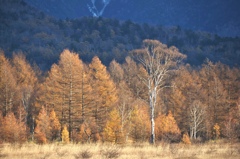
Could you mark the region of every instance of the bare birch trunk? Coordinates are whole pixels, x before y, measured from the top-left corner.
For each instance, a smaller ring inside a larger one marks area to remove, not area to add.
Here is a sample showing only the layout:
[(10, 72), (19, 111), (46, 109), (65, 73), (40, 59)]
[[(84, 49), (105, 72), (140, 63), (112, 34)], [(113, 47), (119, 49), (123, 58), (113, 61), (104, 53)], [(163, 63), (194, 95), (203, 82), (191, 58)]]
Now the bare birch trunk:
[(154, 107), (152, 106), (150, 107), (151, 111), (150, 109), (151, 113), (151, 133), (150, 142), (151, 144), (155, 144), (155, 128), (154, 113)]
[(173, 47), (168, 48), (167, 46), (156, 40), (151, 40), (147, 39), (143, 41), (144, 46), (143, 49), (135, 50), (131, 53), (142, 65), (145, 69), (146, 70), (146, 74), (141, 76), (140, 74), (140, 78), (143, 82), (148, 88), (149, 94), (150, 113), (151, 129), (151, 133), (150, 142), (151, 144), (155, 144), (155, 130), (154, 113), (156, 104), (157, 94), (158, 93), (160, 89), (162, 89), (167, 86), (166, 80), (167, 78), (166, 77), (170, 75), (169, 72), (173, 70), (174, 67), (178, 68), (177, 67), (181, 60), (185, 58), (185, 55), (181, 54), (178, 50), (177, 48)]
[(150, 95), (149, 94), (150, 100), (150, 115), (151, 127), (151, 131), (150, 142), (151, 144), (155, 144), (155, 122), (154, 117), (155, 119), (154, 115), (155, 109), (156, 99), (156, 95), (157, 93), (155, 87), (152, 91), (151, 88), (152, 90), (151, 85), (150, 83), (149, 87)]

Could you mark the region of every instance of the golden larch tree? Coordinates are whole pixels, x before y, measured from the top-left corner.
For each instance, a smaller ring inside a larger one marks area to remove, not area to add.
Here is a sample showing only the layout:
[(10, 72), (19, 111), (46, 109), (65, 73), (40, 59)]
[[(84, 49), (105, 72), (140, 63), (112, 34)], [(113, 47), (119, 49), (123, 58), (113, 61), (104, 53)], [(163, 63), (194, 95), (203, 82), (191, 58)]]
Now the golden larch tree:
[(50, 141), (51, 141), (51, 130), (49, 117), (45, 108), (43, 107), (42, 107), (37, 117), (36, 122), (36, 127), (34, 133), (35, 140), (39, 143), (46, 143)]
[(33, 132), (33, 116), (36, 112), (35, 105), (35, 95), (37, 91), (38, 85), (38, 80), (36, 74), (31, 66), (26, 59), (26, 58), (23, 53), (19, 53), (17, 54), (13, 54), (13, 58), (12, 61), (14, 77), (15, 77), (18, 88), (17, 94), (18, 100), (18, 106), (22, 108), (18, 108), (19, 110), (24, 109), (25, 113), (25, 123), (27, 123), (31, 129), (31, 132)]
[(72, 135), (73, 129), (77, 129), (82, 121), (82, 110), (81, 112), (82, 104), (82, 99), (86, 97), (82, 96), (83, 91), (82, 80), (85, 78), (83, 74), (83, 63), (79, 58), (78, 54), (70, 52), (69, 50), (65, 50), (60, 54), (60, 59), (58, 63), (53, 65), (46, 80), (42, 86), (42, 94), (39, 101), (46, 106), (55, 110), (58, 117), (62, 126), (67, 124), (69, 135), (70, 140), (72, 139)]
[(51, 140), (55, 140), (59, 138), (60, 136), (60, 134), (61, 126), (59, 121), (54, 110), (52, 110), (49, 115), (50, 125), (51, 136)]
[(159, 140), (169, 141), (172, 142), (177, 142), (181, 140), (181, 132), (170, 110), (168, 113), (168, 115), (163, 115), (159, 114), (157, 118), (155, 119), (156, 123), (156, 138)]
[(25, 124), (25, 123), (22, 122), (17, 120), (15, 116), (12, 112), (9, 112), (3, 119), (1, 128), (1, 132), (2, 138), (4, 142), (14, 143), (17, 142), (21, 143), (27, 141), (27, 128)]
[(0, 51), (0, 90), (0, 109), (5, 117), (8, 112), (16, 111), (17, 110), (16, 105), (17, 107), (16, 95), (17, 89), (16, 80), (14, 77), (13, 73), (13, 69), (9, 61), (5, 56), (3, 52)]
[(131, 111), (130, 124), (130, 133), (129, 137), (130, 141), (133, 140), (133, 142), (142, 142), (148, 140), (150, 131), (150, 124), (149, 120), (148, 107), (141, 101), (136, 101), (132, 113)]
[(94, 97), (94, 101), (93, 106), (94, 104), (93, 114), (95, 118), (99, 133), (100, 132), (102, 132), (108, 116), (112, 106), (116, 103), (118, 99), (116, 87), (108, 72), (106, 68), (101, 62), (99, 58), (95, 56), (89, 66), (92, 83), (91, 83), (93, 90)]
[(109, 114), (109, 117), (103, 132), (104, 140), (108, 142), (119, 143), (117, 142), (122, 142), (122, 137), (123, 135), (121, 129), (121, 118), (117, 109), (113, 109)]

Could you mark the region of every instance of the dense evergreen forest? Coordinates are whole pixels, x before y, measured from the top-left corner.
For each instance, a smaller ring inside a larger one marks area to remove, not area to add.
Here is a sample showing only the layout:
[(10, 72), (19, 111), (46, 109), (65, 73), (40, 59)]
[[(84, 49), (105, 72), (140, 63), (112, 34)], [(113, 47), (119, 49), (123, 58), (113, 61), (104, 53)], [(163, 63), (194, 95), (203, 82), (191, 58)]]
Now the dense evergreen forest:
[[(239, 38), (224, 38), (204, 32), (195, 32), (177, 27), (168, 28), (160, 26), (141, 25), (128, 21), (121, 22), (117, 20), (101, 18), (85, 18), (73, 20), (57, 20), (37, 11), (20, 0), (13, 0), (9, 1), (1, 0), (0, 11), (1, 28), (0, 45), (1, 49), (0, 58), (0, 142), (24, 142), (31, 139), (39, 143), (48, 143), (53, 141), (90, 142), (102, 141), (119, 143), (145, 141), (149, 141), (151, 128), (149, 108), (149, 93), (148, 88), (141, 79), (149, 74), (148, 70), (131, 55), (132, 51), (144, 51), (143, 39), (153, 39), (161, 41), (161, 46), (170, 51), (178, 50), (188, 57), (174, 69), (170, 66), (169, 74), (164, 79), (166, 86), (157, 93), (156, 109), (154, 113), (156, 141), (180, 142), (183, 136), (188, 136), (195, 142), (224, 138), (231, 140), (240, 139), (240, 72), (239, 65), (240, 51)], [(160, 66), (167, 63), (160, 60)]]

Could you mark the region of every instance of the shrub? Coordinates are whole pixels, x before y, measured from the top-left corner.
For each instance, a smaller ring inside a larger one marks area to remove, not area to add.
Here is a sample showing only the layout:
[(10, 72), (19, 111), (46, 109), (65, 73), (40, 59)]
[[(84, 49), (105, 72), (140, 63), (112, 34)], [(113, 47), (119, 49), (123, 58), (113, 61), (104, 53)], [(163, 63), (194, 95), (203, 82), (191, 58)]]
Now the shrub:
[(89, 150), (84, 150), (74, 155), (75, 158), (78, 159), (82, 158), (83, 159), (91, 158), (93, 155)]
[(185, 144), (191, 144), (191, 141), (189, 136), (188, 133), (184, 133), (182, 138), (182, 142)]
[(101, 150), (101, 154), (106, 158), (110, 159), (111, 158), (118, 158), (119, 157), (121, 153), (120, 154), (120, 149), (116, 147), (109, 147), (103, 150)]

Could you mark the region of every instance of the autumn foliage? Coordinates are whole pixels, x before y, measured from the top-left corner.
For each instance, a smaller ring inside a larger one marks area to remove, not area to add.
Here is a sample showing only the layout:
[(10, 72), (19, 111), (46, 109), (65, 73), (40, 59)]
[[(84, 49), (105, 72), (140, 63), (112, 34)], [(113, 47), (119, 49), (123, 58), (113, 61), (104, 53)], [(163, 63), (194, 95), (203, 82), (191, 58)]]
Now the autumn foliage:
[(54, 110), (51, 111), (50, 114), (47, 114), (45, 107), (42, 107), (36, 120), (36, 126), (34, 134), (35, 138), (35, 140), (39, 143), (47, 143), (51, 141), (56, 140), (60, 138), (60, 132), (61, 126), (59, 121), (58, 118), (57, 118)]
[(63, 128), (61, 135), (62, 141), (64, 143), (69, 143), (70, 139), (69, 138), (69, 133), (67, 129), (67, 128), (66, 124)]
[(122, 134), (123, 132), (121, 130), (121, 119), (119, 113), (116, 109), (115, 109), (111, 111), (109, 115), (109, 120), (108, 120), (104, 129), (104, 137), (105, 141), (110, 142), (116, 143), (121, 142), (122, 138)]
[(55, 140), (59, 139), (60, 135), (60, 132), (61, 126), (59, 121), (54, 110), (53, 109), (50, 113), (49, 117), (50, 123), (50, 129), (51, 135), (50, 133), (51, 139), (51, 140)]
[(180, 141), (181, 137), (181, 132), (170, 110), (167, 115), (161, 115), (160, 113), (156, 119), (156, 136), (158, 140), (168, 141), (172, 142), (176, 142)]
[(44, 107), (42, 107), (42, 109), (40, 111), (38, 116), (37, 117), (36, 122), (36, 126), (34, 136), (35, 134), (35, 140), (39, 143), (46, 143), (51, 140), (50, 135), (51, 135), (50, 128), (50, 123), (49, 116), (48, 116), (46, 111)]
[(1, 131), (1, 135), (0, 139), (2, 142), (17, 143), (21, 143), (27, 141), (27, 130), (28, 132), (26, 125), (22, 122), (17, 120), (14, 114), (10, 112), (4, 118), (0, 117), (1, 127), (0, 126)]
[(182, 138), (182, 142), (185, 144), (191, 144), (191, 141), (189, 136), (188, 133), (184, 133)]
[[(82, 61), (77, 53), (72, 52), (68, 50), (64, 50), (60, 56), (59, 62), (52, 65), (51, 69), (44, 75), (37, 73), (37, 68), (31, 66), (22, 54), (15, 54), (12, 59), (8, 59), (2, 51), (0, 55), (0, 142), (24, 142), (30, 140), (41, 144), (59, 141), (66, 143), (71, 142), (81, 143), (100, 142), (122, 143), (129, 142), (142, 142), (149, 141), (151, 129), (149, 102), (147, 86), (138, 78), (146, 77), (147, 73), (146, 69), (140, 64), (135, 62), (131, 57), (127, 57), (122, 64), (115, 61), (111, 62), (110, 66), (106, 67), (98, 57), (94, 57), (91, 62), (87, 64)], [(240, 72), (239, 68), (231, 68), (220, 63), (214, 63), (208, 60), (200, 68), (195, 69), (189, 65), (180, 66), (178, 71), (173, 71), (166, 77), (165, 82), (169, 87), (162, 88), (157, 95), (154, 117), (155, 125), (156, 141), (179, 142), (190, 143), (189, 134), (191, 139), (202, 139), (201, 141), (224, 138), (237, 140), (239, 138), (240, 118), (239, 108)]]

